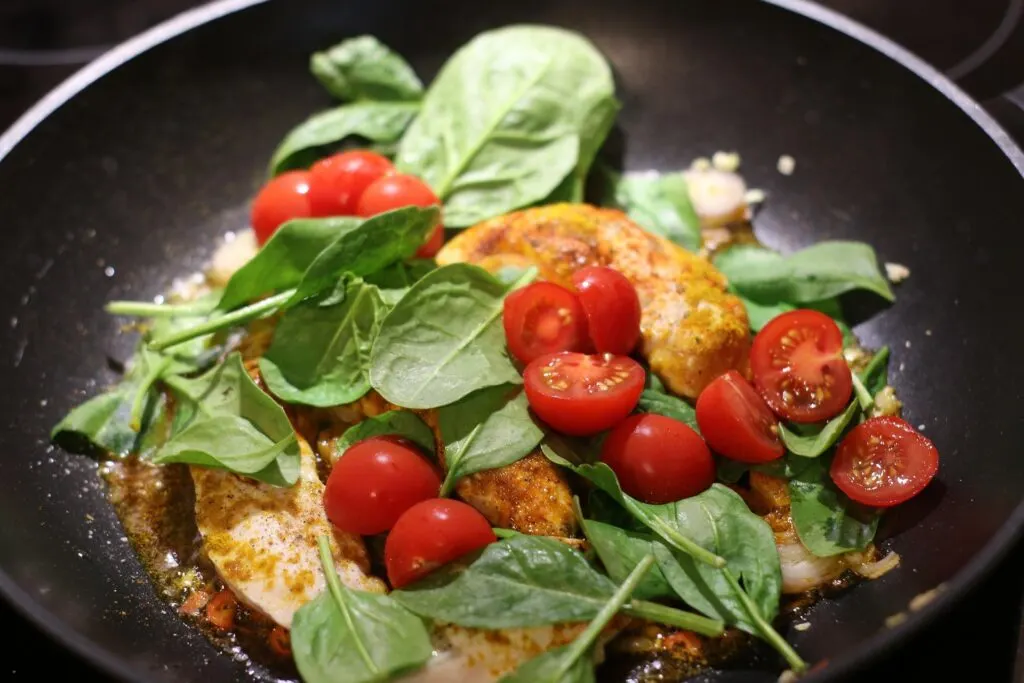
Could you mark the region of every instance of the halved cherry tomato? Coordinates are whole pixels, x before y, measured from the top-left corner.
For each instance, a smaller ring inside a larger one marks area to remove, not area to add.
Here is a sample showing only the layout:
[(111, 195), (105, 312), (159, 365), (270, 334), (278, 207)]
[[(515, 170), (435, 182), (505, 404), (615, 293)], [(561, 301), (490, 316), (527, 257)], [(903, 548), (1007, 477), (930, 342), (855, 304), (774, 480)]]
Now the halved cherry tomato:
[(385, 562), (388, 578), (394, 588), (399, 588), (419, 579), (441, 566), (497, 540), (489, 522), (476, 510), (465, 503), (449, 499), (433, 499), (420, 502), (408, 509), (394, 525), (385, 543)]
[(399, 438), (387, 436), (368, 438), (349, 447), (333, 467), (324, 490), (324, 504), (328, 519), (341, 530), (368, 536), (389, 530), (401, 515), (414, 504), (437, 496), (441, 483), (439, 476), (433, 465), (409, 442)]
[(309, 198), (310, 176), (307, 171), (290, 171), (277, 176), (266, 183), (257, 195), (253, 203), (251, 213), (251, 222), (257, 241), (261, 245), (265, 243), (282, 223), (292, 219), (309, 217), (313, 215)]
[(590, 266), (573, 273), (573, 282), (578, 291), (580, 302), (587, 317), (590, 338), (597, 352), (627, 355), (635, 348), (640, 336), (641, 307), (636, 290), (630, 281), (618, 271), (608, 267)]
[(852, 390), (851, 372), (843, 356), (843, 334), (830, 317), (817, 311), (801, 309), (784, 313), (771, 320), (754, 338), (751, 351), (750, 363), (755, 386), (772, 410), (781, 417), (799, 423), (818, 422), (835, 416), (848, 404)]
[(840, 444), (831, 466), (830, 475), (837, 487), (853, 500), (869, 506), (888, 507), (901, 503), (915, 496), (924, 489), (936, 474), (939, 462), (938, 452), (933, 443), (901, 418), (888, 416), (870, 418), (850, 431)]
[(363, 193), (370, 184), (386, 174), (394, 171), (393, 165), (387, 158), (368, 150), (349, 150), (320, 160), (310, 167), (310, 182), (309, 199), (314, 216), (342, 216), (355, 215), (358, 203)]
[(584, 312), (576, 295), (568, 290), (550, 282), (535, 282), (508, 295), (504, 300), (503, 323), (507, 342), (510, 352), (523, 363), (528, 363), (539, 356), (562, 351), (580, 351), (588, 339)]
[(580, 353), (557, 353), (538, 357), (527, 366), (524, 373), (525, 390), (530, 407), (538, 417), (559, 432), (571, 435), (591, 435), (611, 427), (626, 417), (635, 407), (644, 388), (645, 372), (640, 365), (628, 357), (608, 354), (588, 355)]
[(601, 458), (615, 473), (624, 491), (635, 498), (651, 504), (661, 504), (676, 501), (696, 495), (711, 486), (715, 479), (715, 466), (710, 451), (702, 438), (689, 426), (677, 420), (657, 414), (639, 414), (628, 417), (615, 426), (602, 445)]
[[(427, 184), (418, 178), (407, 174), (396, 173), (381, 177), (367, 187), (358, 201), (356, 215), (368, 217), (391, 210), (408, 206), (428, 207), (441, 204), (440, 200)], [(444, 239), (443, 227), (440, 223), (415, 255), (422, 258), (431, 258), (439, 251)]]
[(732, 370), (712, 381), (699, 395), (696, 404), (696, 417), (701, 433), (711, 449), (723, 456), (745, 463), (762, 463), (777, 459), (783, 455), (784, 447), (777, 432), (776, 419), (766, 403), (748, 382), (737, 371)]
[(206, 617), (208, 622), (216, 628), (220, 630), (228, 630), (233, 627), (237, 603), (235, 596), (230, 590), (224, 589), (215, 594), (211, 600), (206, 604)]

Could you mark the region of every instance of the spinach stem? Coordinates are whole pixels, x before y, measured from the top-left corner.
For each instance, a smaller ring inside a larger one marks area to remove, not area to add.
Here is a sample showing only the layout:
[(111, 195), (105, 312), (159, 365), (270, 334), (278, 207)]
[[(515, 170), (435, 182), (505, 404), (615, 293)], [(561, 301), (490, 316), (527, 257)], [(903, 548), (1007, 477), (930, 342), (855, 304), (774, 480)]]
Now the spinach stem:
[[(655, 518), (649, 526), (659, 535), (675, 547), (701, 562), (717, 568), (724, 568), (727, 563), (724, 558), (703, 548), (660, 520)], [(639, 518), (644, 521), (643, 517)]]
[(720, 637), (724, 631), (724, 625), (722, 621), (709, 618), (682, 610), (652, 602), (637, 600), (633, 600), (622, 608), (622, 612), (631, 616), (685, 629), (709, 637)]
[(761, 613), (759, 608), (747, 594), (730, 570), (726, 568), (722, 570), (724, 576), (764, 639), (780, 653), (794, 672), (801, 672), (807, 668), (807, 664), (789, 644), (765, 619)]
[[(357, 632), (346, 600), (345, 593), (335, 568), (327, 535), (319, 535), (318, 540), (318, 547), (320, 559), (328, 587), (334, 601), (346, 622), (350, 631), (354, 636)], [(355, 636), (353, 638), (360, 656), (370, 672), (380, 675), (380, 669), (367, 651), (361, 638)]]
[(857, 373), (851, 373), (851, 377), (855, 394), (862, 410), (867, 411), (872, 407), (874, 401), (872, 396)]
[(174, 304), (161, 304), (146, 302), (117, 300), (109, 302), (104, 307), (106, 312), (117, 315), (144, 317), (182, 317), (201, 316), (210, 312), (210, 306), (209, 302)]
[(295, 289), (290, 289), (217, 317), (212, 318), (192, 327), (180, 331), (162, 338), (152, 340), (149, 344), (149, 348), (159, 351), (207, 334), (223, 329), (231, 327), (274, 310), (289, 300), (295, 293)]
[(141, 381), (136, 391), (131, 406), (129, 427), (136, 432), (140, 432), (142, 427), (142, 419), (144, 407), (151, 387), (170, 365), (172, 361), (172, 357), (168, 356), (163, 356), (155, 366), (151, 368)]
[(494, 535), (501, 539), (512, 538), (520, 535), (520, 532), (511, 529), (495, 527), (491, 527)]

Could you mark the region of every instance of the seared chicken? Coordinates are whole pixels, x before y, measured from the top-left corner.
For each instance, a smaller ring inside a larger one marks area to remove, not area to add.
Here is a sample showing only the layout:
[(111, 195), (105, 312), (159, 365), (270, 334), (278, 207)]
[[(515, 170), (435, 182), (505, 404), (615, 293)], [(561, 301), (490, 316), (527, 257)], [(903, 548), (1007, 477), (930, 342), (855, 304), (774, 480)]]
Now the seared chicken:
[(196, 491), (196, 519), (206, 552), (222, 580), (242, 602), (267, 615), (283, 627), (289, 627), (296, 610), (321, 592), (326, 586), (317, 549), (317, 536), (327, 534), (331, 539), (332, 552), (339, 576), (347, 586), (364, 591), (385, 592), (384, 582), (369, 574), (369, 559), (361, 537), (333, 529), (326, 518), (322, 501), (324, 487), (317, 475), (315, 456), (305, 441), (300, 438), (301, 456), (300, 478), (297, 484), (289, 488), (276, 487), (223, 471), (198, 467), (190, 467)]
[(439, 264), (470, 261), (493, 272), (505, 266), (536, 265), (545, 279), (570, 287), (573, 272), (590, 265), (610, 266), (622, 272), (635, 286), (642, 305), (642, 341), (640, 349), (654, 371), (672, 391), (694, 399), (711, 380), (731, 369), (744, 370), (750, 342), (746, 311), (740, 300), (726, 291), (726, 279), (709, 262), (658, 236), (646, 232), (619, 211), (577, 204), (559, 204), (508, 214), (471, 227), (449, 242), (436, 257)]

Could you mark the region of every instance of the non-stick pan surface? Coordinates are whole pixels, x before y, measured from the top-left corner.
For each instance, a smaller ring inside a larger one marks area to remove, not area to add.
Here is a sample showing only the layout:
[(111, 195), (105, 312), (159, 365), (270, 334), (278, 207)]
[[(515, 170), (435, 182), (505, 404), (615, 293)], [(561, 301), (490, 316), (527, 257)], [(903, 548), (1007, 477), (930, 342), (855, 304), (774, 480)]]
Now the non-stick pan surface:
[[(826, 238), (854, 238), (875, 244), (883, 260), (905, 263), (912, 271), (893, 306), (857, 329), (867, 344), (893, 346), (892, 380), (907, 405), (907, 417), (937, 443), (943, 456), (939, 483), (885, 520), (885, 534), (903, 559), (900, 570), (817, 605), (808, 617), (812, 629), (787, 635), (809, 661), (828, 656), (830, 675), (847, 674), (936, 615), (997, 560), (1024, 523), (1024, 470), (1018, 453), (1024, 434), (1018, 341), (1024, 334), (1013, 283), (1021, 270), (1024, 156), (981, 110), (941, 76), (880, 37), (821, 8), (795, 0), (771, 4), (731, 0), (664, 2), (581, 0), (512, 3), (295, 0), (258, 5), (252, 0), (227, 0), (185, 15), (125, 45), (72, 78), (0, 139), (0, 207), (5, 241), (0, 272), (0, 380), (0, 520), (0, 587), (10, 600), (68, 645), (124, 679), (155, 681), (245, 681), (245, 666), (219, 654), (156, 596), (118, 526), (91, 461), (49, 448), (47, 431), (70, 407), (115, 377), (106, 358), (124, 359), (133, 343), (100, 308), (108, 298), (149, 298), (200, 264), (219, 234), (242, 227), (269, 154), (285, 131), (327, 101), (305, 69), (308, 53), (354, 33), (374, 33), (408, 57), (427, 79), (453, 50), (481, 29), (522, 21), (559, 24), (584, 32), (610, 57), (620, 83), (626, 167), (671, 169), (719, 149), (740, 150), (747, 180), (770, 196), (755, 225), (768, 245), (789, 250)], [(882, 623), (919, 593), (945, 582), (946, 589), (933, 604), (890, 631)], [(761, 670), (728, 673), (728, 680), (773, 681), (775, 661), (762, 661)], [(780, 154), (795, 156), (798, 170), (789, 178), (774, 170)], [(872, 312), (855, 299), (853, 311)]]

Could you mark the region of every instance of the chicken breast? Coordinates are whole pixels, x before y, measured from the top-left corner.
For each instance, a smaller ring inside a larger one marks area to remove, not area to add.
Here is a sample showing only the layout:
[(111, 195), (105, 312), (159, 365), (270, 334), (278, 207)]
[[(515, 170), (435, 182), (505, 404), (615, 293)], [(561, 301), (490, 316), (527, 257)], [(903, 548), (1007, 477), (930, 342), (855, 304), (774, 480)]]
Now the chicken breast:
[(332, 552), (339, 576), (347, 586), (364, 591), (385, 592), (385, 583), (369, 574), (369, 561), (364, 543), (359, 536), (336, 531), (327, 520), (322, 503), (324, 487), (317, 476), (315, 456), (307, 443), (300, 437), (301, 457), (300, 480), (290, 488), (274, 487), (224, 471), (198, 467), (190, 468), (196, 491), (196, 520), (208, 556), (222, 580), (242, 602), (267, 615), (283, 627), (289, 627), (296, 610), (321, 592), (326, 586), (317, 549), (317, 537), (325, 533), (332, 538)]
[(750, 340), (746, 310), (738, 298), (726, 292), (726, 279), (709, 262), (660, 237), (644, 231), (620, 211), (579, 204), (559, 204), (511, 213), (471, 227), (450, 241), (436, 257), (439, 264), (470, 261), (493, 272), (505, 266), (537, 265), (543, 278), (570, 287), (573, 273), (584, 267), (595, 265), (610, 266), (620, 271), (634, 284), (642, 304), (641, 349), (651, 368), (673, 392), (694, 399), (709, 382), (730, 369), (745, 369)]

